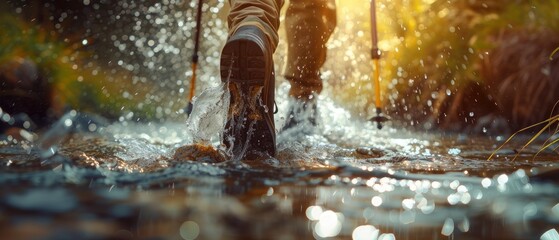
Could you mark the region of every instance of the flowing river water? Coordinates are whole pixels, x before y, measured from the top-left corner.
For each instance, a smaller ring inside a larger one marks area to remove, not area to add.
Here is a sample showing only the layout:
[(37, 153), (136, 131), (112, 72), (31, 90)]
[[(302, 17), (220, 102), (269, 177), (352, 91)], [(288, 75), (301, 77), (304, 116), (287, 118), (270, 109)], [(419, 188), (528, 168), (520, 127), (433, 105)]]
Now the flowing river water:
[[(556, 239), (559, 214), (557, 155), (543, 153), (534, 158), (537, 148), (529, 148), (517, 156), (518, 143), (507, 144), (491, 161), (485, 159), (504, 141), (503, 137), (482, 137), (436, 133), (429, 134), (405, 131), (389, 126), (380, 131), (371, 123), (353, 119), (337, 120), (347, 112), (322, 98), (320, 108), (322, 123), (313, 133), (301, 135), (278, 134), (278, 158), (259, 161), (223, 161), (213, 147), (195, 145), (187, 123), (144, 123), (120, 122), (101, 127), (94, 133), (74, 132), (70, 128), (50, 129), (38, 143), (4, 143), (0, 149), (1, 176), (0, 231), (5, 239), (96, 239), (107, 238), (132, 239), (429, 239)], [(205, 146), (219, 147), (219, 142), (212, 141)]]
[[(219, 140), (225, 108), (213, 108), (223, 102), (223, 90), (215, 86), (220, 44), (226, 39), (222, 11), (224, 1), (212, 1), (206, 11), (204, 37), (200, 83), (209, 90), (198, 94), (193, 115), (186, 119), (146, 122), (124, 115), (119, 121), (109, 122), (72, 110), (32, 141), (15, 141), (9, 138), (0, 142), (0, 234), (2, 239), (356, 239), (530, 239), (559, 240), (559, 155), (550, 151), (538, 152), (537, 144), (519, 152), (528, 136), (521, 136), (501, 149), (490, 161), (486, 159), (507, 139), (508, 135), (472, 135), (438, 132), (416, 132), (400, 128), (397, 122), (389, 123), (382, 131), (366, 120), (368, 114), (357, 114), (341, 107), (334, 99), (336, 88), (327, 85), (319, 100), (319, 126), (312, 131), (306, 130), (278, 133), (278, 157), (258, 161), (225, 160)], [(135, 27), (107, 29), (107, 51), (99, 53), (98, 58), (122, 57), (108, 61), (137, 74), (152, 74), (163, 83), (157, 89), (161, 95), (184, 99), (184, 77), (190, 53), (181, 52), (185, 39), (176, 36), (191, 36), (194, 2), (166, 1), (162, 3), (119, 1), (113, 8), (122, 10), (120, 15), (97, 16), (109, 25), (117, 21), (128, 21)], [(361, 46), (363, 34), (362, 20), (341, 24), (329, 46), (329, 56), (345, 58), (351, 66), (338, 66), (336, 59), (330, 58), (325, 67), (325, 79), (352, 79), (368, 75), (368, 46)], [(287, 107), (287, 84), (280, 81), (276, 93), (279, 112), (276, 116), (276, 125), (281, 126)], [(127, 56), (134, 51), (143, 65), (135, 65)], [(345, 14), (342, 18), (367, 16), (361, 12), (355, 15)], [(279, 66), (282, 62), (282, 52), (278, 51), (276, 59)], [(173, 113), (164, 106), (158, 114)], [(100, 8), (111, 4), (101, 1)], [(168, 70), (158, 66), (172, 66)]]

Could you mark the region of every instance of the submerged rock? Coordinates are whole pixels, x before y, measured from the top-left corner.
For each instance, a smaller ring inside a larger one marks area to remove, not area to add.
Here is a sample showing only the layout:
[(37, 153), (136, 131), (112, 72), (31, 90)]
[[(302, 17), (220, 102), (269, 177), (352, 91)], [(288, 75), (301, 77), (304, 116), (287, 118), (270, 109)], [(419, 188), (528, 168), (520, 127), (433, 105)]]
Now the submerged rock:
[(212, 163), (221, 162), (225, 161), (225, 157), (217, 150), (211, 146), (207, 145), (197, 144), (189, 145), (180, 147), (176, 150), (174, 155), (172, 159), (179, 161), (186, 160), (190, 160), (198, 162), (205, 162)]
[(386, 155), (386, 151), (382, 149), (376, 148), (362, 147), (360, 147), (355, 150), (355, 157), (360, 158), (377, 158), (382, 157)]

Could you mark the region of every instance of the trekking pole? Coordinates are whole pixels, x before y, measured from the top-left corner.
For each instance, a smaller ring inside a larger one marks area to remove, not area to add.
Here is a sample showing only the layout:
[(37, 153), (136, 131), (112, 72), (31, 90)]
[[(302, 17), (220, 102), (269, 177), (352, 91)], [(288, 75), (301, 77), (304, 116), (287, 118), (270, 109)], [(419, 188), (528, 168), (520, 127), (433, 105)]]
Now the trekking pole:
[(197, 75), (196, 74), (199, 56), (198, 57), (199, 43), (201, 23), (202, 7), (203, 0), (199, 0), (198, 2), (196, 22), (195, 44), (194, 51), (192, 57), (191, 63), (192, 71), (192, 75), (190, 83), (190, 88), (188, 100), (189, 100), (188, 106), (186, 108), (186, 115), (190, 115), (193, 109), (193, 105), (192, 101), (195, 93), (196, 79)]
[(375, 116), (369, 120), (377, 123), (377, 128), (379, 129), (383, 128), (382, 123), (387, 121), (390, 119), (382, 114), (382, 105), (380, 93), (380, 65), (379, 60), (381, 56), (381, 52), (378, 46), (377, 24), (376, 15), (376, 7), (375, 0), (371, 0), (370, 4), (371, 20), (371, 29), (372, 45), (371, 56), (374, 68), (374, 76), (373, 76), (375, 92), (375, 100), (376, 116)]

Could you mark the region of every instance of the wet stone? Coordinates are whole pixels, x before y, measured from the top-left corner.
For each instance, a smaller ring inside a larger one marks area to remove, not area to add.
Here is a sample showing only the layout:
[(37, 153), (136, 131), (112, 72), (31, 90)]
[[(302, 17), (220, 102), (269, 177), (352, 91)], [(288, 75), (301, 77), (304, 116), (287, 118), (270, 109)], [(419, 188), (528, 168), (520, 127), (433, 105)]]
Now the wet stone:
[(202, 162), (213, 163), (226, 161), (225, 160), (224, 156), (217, 150), (211, 146), (199, 144), (194, 144), (192, 145), (187, 145), (180, 147), (176, 150), (174, 155), (172, 159), (177, 161), (190, 160), (198, 162)]
[(382, 157), (386, 155), (386, 151), (382, 149), (376, 148), (362, 147), (360, 147), (356, 149), (355, 152), (356, 157), (361, 158), (378, 158)]

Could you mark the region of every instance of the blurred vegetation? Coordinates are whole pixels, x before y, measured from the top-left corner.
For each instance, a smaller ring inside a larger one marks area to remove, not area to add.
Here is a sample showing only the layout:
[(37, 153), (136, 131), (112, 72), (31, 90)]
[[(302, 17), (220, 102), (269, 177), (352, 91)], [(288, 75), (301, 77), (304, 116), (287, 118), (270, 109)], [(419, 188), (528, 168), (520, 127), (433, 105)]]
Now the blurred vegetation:
[[(512, 129), (518, 129), (542, 120), (550, 114), (554, 102), (559, 99), (559, 71), (556, 60), (553, 64), (546, 57), (559, 42), (559, 16), (556, 11), (559, 7), (559, 1), (530, 0), (502, 1), (459, 0), (455, 1), (434, 1), (423, 8), (404, 0), (402, 4), (413, 9), (401, 8), (402, 12), (417, 12), (395, 30), (403, 40), (399, 46), (400, 51), (390, 53), (389, 58), (398, 59), (398, 71), (390, 77), (397, 80), (393, 87), (399, 91), (389, 98), (395, 114), (402, 115), (405, 119), (421, 122), (428, 122), (433, 126), (455, 129), (460, 129), (462, 125), (477, 125), (480, 116), (495, 114), (504, 117)], [(547, 69), (548, 73), (542, 74)]]
[[(386, 112), (405, 125), (427, 128), (482, 131), (488, 125), (498, 125), (495, 120), (501, 118), (508, 129), (520, 129), (550, 117), (553, 105), (559, 98), (559, 59), (554, 52), (559, 44), (559, 1), (535, 0), (377, 0), (380, 47), (383, 51), (381, 62), (382, 85)], [(24, 10), (18, 14), (4, 2), (0, 2), (0, 66), (14, 58), (24, 58), (35, 62), (53, 87), (55, 105), (61, 109), (65, 106), (84, 111), (89, 111), (115, 118), (133, 111), (133, 117), (152, 119), (162, 116), (160, 104), (174, 101), (181, 106), (176, 96), (167, 96), (158, 84), (136, 78), (139, 71), (155, 71), (140, 64), (131, 71), (101, 59), (113, 54), (122, 54), (117, 58), (131, 57), (122, 52), (99, 51), (105, 47), (99, 40), (110, 27), (124, 28), (137, 19), (121, 19), (112, 26), (101, 20), (87, 29), (78, 23), (90, 17), (80, 1), (33, 0), (15, 3)], [(332, 96), (347, 108), (364, 117), (373, 115), (373, 87), (371, 82), (369, 1), (346, 0), (338, 2), (338, 28), (329, 44), (329, 59), (325, 67), (331, 89), (335, 92)], [(108, 1), (95, 14), (99, 19), (113, 12), (113, 3)], [(161, 83), (170, 82), (171, 88), (178, 88), (170, 75), (158, 75)], [(61, 21), (56, 18), (66, 13), (79, 19)], [(45, 2), (50, 3), (56, 14), (44, 9)], [(93, 44), (97, 46), (97, 52), (91, 52)], [(170, 63), (182, 67), (182, 61)], [(169, 65), (158, 60), (156, 64)], [(211, 42), (207, 45), (218, 46)]]
[[(380, 69), (383, 87), (383, 97), (388, 114), (405, 125), (429, 129), (435, 129), (483, 132), (492, 127), (497, 132), (520, 129), (548, 118), (554, 104), (559, 98), (559, 62), (557, 58), (549, 59), (550, 54), (559, 46), (559, 1), (535, 0), (451, 0), (379, 0), (377, 6), (380, 47), (383, 52)], [(337, 75), (331, 83), (338, 93), (335, 97), (357, 113), (367, 112), (372, 117), (373, 97), (370, 76), (359, 75), (358, 72), (372, 71), (368, 53), (371, 45), (366, 31), (363, 38), (358, 30), (370, 28), (367, 3), (353, 1), (357, 7), (341, 14), (339, 23), (340, 36), (334, 36), (343, 43), (331, 43), (331, 47), (347, 47), (353, 56), (329, 52), (329, 57), (346, 60), (357, 59), (358, 67), (342, 71), (341, 75), (353, 76), (348, 79)], [(356, 36), (347, 37), (347, 32), (357, 32)], [(325, 68), (336, 67), (337, 62)], [(356, 13), (349, 16), (350, 11)]]
[(52, 108), (60, 114), (68, 108), (100, 114), (106, 117), (115, 119), (127, 112), (133, 112), (133, 119), (153, 118), (155, 114), (155, 106), (137, 105), (149, 90), (151, 86), (136, 84), (132, 87), (132, 77), (130, 73), (122, 70), (106, 69), (97, 63), (91, 53), (84, 48), (88, 43), (79, 32), (75, 33), (75, 37), (61, 36), (54, 25), (47, 22), (34, 22), (30, 23), (21, 17), (8, 11), (9, 7), (3, 6), (0, 15), (0, 66), (6, 64), (14, 59), (26, 59), (32, 61), (38, 66), (40, 75), (49, 82), (51, 90), (51, 99), (44, 99), (51, 102)]

